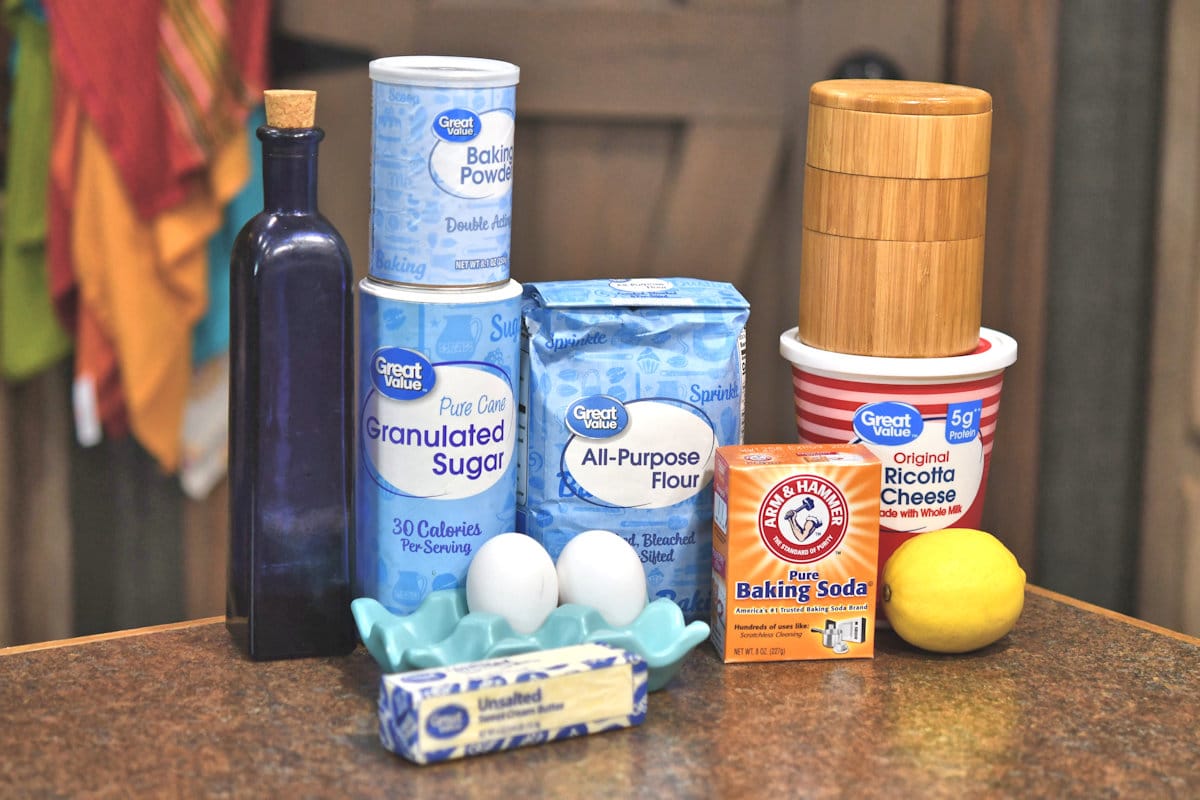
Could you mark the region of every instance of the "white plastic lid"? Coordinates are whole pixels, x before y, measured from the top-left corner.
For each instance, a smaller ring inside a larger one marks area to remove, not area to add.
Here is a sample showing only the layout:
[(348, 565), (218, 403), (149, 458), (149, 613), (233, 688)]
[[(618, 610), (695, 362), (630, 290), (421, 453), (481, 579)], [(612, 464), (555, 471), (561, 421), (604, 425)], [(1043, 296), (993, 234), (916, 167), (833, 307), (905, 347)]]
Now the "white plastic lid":
[(519, 68), (514, 64), (497, 60), (467, 57), (445, 56), (396, 56), (372, 60), (369, 64), (369, 75), (372, 80), (393, 84), (429, 87), (456, 87), (474, 88), (502, 87), (516, 85), (519, 80)]
[(510, 279), (507, 283), (498, 286), (476, 287), (451, 287), (421, 288), (383, 283), (369, 277), (360, 280), (360, 291), (393, 300), (415, 303), (438, 304), (480, 304), (510, 299), (522, 295), (523, 287), (519, 282)]
[(974, 352), (958, 356), (927, 358), (902, 358), (853, 355), (815, 348), (802, 343), (797, 336), (797, 328), (791, 328), (780, 335), (780, 353), (798, 368), (829, 377), (868, 379), (894, 379), (917, 382), (944, 379), (958, 379), (994, 374), (1014, 363), (1017, 357), (1017, 343), (1011, 336), (986, 328), (981, 328), (979, 345)]

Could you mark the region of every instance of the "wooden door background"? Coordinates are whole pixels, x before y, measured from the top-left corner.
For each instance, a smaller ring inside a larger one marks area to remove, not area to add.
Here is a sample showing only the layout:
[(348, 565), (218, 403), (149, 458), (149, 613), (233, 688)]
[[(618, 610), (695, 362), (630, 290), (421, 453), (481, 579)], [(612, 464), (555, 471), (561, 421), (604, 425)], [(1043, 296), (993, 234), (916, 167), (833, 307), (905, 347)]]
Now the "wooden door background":
[[(1006, 378), (984, 524), (1003, 538), (1032, 571), (1034, 557), (1048, 229), (1058, 3), (1050, 1), (914, 0), (906, 3), (809, 0), (591, 0), (584, 2), (449, 0), (400, 3), (279, 0), (279, 32), (350, 57), (339, 66), (308, 70), (286, 77), (320, 93), (318, 120), (328, 133), (321, 155), (321, 208), (346, 236), (360, 276), (366, 273), (370, 104), (369, 57), (419, 52), (496, 57), (520, 64), (512, 274), (520, 281), (593, 277), (690, 275), (732, 281), (751, 302), (747, 441), (794, 441), (789, 370), (778, 353), (778, 335), (795, 324), (807, 91), (812, 82), (832, 76), (844, 59), (870, 50), (894, 61), (905, 78), (958, 82), (987, 89), (994, 97), (993, 154), (989, 189), (984, 324), (1012, 334), (1020, 342), (1020, 358)], [(63, 563), (63, 519), (30, 504), (63, 509), (67, 472), (78, 473), (79, 454), (69, 458), (67, 418), (38, 422), (40, 397), (32, 388), (0, 399), (0, 423), (33, 430), (34, 444), (3, 443), (45, 454), (50, 477), (32, 499), (8, 488), (21, 476), (0, 474), (3, 540), (27, 545), (0, 548), (0, 597), (8, 597), (21, 621), (0, 625), (0, 642), (63, 635)], [(155, 511), (157, 522), (180, 527), (182, 615), (192, 617), (223, 613), (227, 488), (222, 486), (204, 503), (178, 501), (178, 513)], [(133, 586), (141, 577), (132, 564), (120, 563), (112, 580)], [(145, 464), (126, 457), (126, 478), (135, 484), (149, 472)], [(39, 565), (36, 579), (22, 571), (26, 562)], [(125, 511), (127, 522), (138, 525), (138, 513)]]
[(1200, 134), (1200, 48), (1200, 3), (1179, 2), (1172, 4), (1168, 18), (1167, 55), (1157, 231), (1158, 239), (1148, 406), (1148, 436), (1146, 446), (1140, 550), (1138, 612), (1166, 626), (1195, 634), (1200, 633)]

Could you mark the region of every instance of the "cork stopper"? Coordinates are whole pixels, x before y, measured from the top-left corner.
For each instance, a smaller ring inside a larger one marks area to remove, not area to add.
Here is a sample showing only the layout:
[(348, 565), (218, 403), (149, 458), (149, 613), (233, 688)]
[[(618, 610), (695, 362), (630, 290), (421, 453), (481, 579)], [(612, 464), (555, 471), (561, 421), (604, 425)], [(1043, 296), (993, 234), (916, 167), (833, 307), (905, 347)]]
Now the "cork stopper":
[(313, 128), (315, 124), (316, 92), (311, 90), (271, 89), (264, 92), (265, 109), (267, 125), (276, 128), (291, 129)]

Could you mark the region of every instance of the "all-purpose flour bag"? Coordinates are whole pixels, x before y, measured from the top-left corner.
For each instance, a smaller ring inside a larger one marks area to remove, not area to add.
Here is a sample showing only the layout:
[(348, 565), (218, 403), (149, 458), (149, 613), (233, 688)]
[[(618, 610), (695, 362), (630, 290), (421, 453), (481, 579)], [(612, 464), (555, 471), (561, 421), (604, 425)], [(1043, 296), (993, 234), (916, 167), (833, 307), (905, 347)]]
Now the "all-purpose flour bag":
[(643, 558), (651, 598), (669, 597), (679, 604), (687, 620), (708, 619), (711, 602), (712, 473), (716, 447), (743, 441), (746, 300), (728, 283), (672, 278), (527, 283), (524, 293), (517, 507), (518, 528), (540, 540), (555, 559), (572, 536), (590, 529), (608, 529), (624, 537)]

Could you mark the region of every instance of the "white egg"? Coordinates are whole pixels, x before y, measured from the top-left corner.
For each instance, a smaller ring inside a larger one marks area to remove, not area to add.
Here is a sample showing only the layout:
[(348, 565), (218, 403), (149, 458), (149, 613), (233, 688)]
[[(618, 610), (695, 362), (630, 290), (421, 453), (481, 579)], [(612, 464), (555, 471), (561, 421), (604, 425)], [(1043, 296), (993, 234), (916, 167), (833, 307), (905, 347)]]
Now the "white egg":
[(556, 563), (560, 604), (573, 603), (591, 607), (598, 611), (608, 624), (617, 627), (625, 627), (632, 623), (647, 605), (647, 588), (645, 571), (640, 557), (627, 541), (616, 534), (606, 530), (588, 530), (571, 538), (561, 552)]
[(557, 606), (558, 584), (554, 562), (542, 545), (528, 535), (513, 532), (500, 534), (485, 542), (476, 553), (469, 565), (466, 578), (467, 607), (470, 612), (487, 612), (502, 616), (518, 634), (530, 634), (538, 629)]

